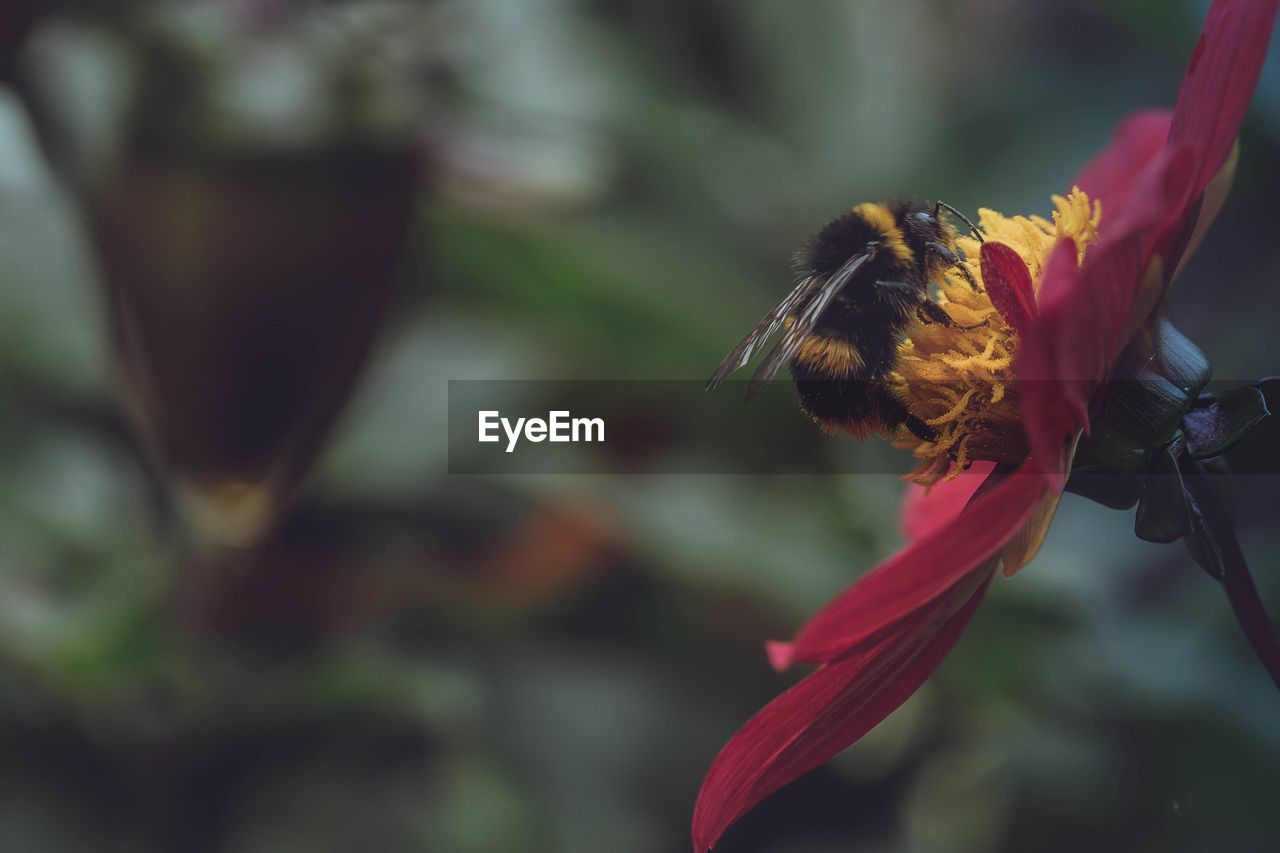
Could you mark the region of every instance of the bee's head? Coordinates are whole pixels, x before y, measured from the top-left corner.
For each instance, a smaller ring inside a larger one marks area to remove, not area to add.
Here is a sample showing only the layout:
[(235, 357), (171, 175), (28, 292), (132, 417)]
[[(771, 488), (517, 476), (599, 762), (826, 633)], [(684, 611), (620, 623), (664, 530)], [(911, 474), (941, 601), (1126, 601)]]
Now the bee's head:
[(954, 244), (956, 233), (953, 227), (932, 209), (924, 208), (911, 211), (903, 219), (904, 230), (909, 244), (915, 249), (919, 250), (929, 243), (937, 243), (950, 248)]

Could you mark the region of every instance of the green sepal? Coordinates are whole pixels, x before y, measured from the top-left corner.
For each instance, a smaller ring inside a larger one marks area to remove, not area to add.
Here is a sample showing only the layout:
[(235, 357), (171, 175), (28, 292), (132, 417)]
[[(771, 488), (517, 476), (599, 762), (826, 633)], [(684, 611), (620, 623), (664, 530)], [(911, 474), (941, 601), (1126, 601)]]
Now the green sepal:
[(1219, 456), (1233, 448), (1270, 415), (1265, 395), (1256, 385), (1238, 387), (1218, 394), (1201, 396), (1183, 416), (1183, 430), (1187, 440), (1187, 454), (1194, 459), (1206, 459)]
[[(1149, 542), (1170, 543), (1181, 538), (1193, 558), (1208, 574), (1221, 581), (1224, 576), (1224, 554), (1210, 527), (1193, 486), (1200, 469), (1226, 469), (1224, 455), (1268, 417), (1272, 408), (1280, 405), (1280, 376), (1216, 394), (1200, 395), (1210, 379), (1211, 367), (1202, 352), (1163, 318), (1141, 330), (1119, 359), (1114, 373), (1091, 408), (1092, 433), (1080, 440), (1066, 489), (1117, 510), (1136, 506), (1134, 534)], [(1215, 494), (1214, 502), (1228, 500)]]
[(1177, 438), (1185, 414), (1210, 378), (1212, 368), (1203, 353), (1166, 320), (1161, 319), (1141, 332), (1124, 352), (1115, 371), (1092, 410), (1092, 434), (1079, 444), (1075, 464), (1085, 471), (1138, 472), (1151, 470), (1159, 450)]
[(1152, 468), (1143, 480), (1142, 497), (1138, 503), (1135, 519), (1135, 534), (1143, 540), (1160, 543), (1171, 543), (1189, 534), (1193, 527), (1190, 502), (1179, 466), (1178, 458), (1184, 450), (1185, 441), (1180, 437), (1163, 448)]
[(1074, 465), (1064, 491), (1079, 495), (1095, 502), (1116, 510), (1126, 510), (1132, 508), (1142, 496), (1142, 477), (1136, 474), (1103, 470), (1095, 471), (1082, 470)]
[(1136, 377), (1110, 382), (1094, 414), (1091, 434), (1080, 440), (1072, 469), (1086, 472), (1139, 473), (1151, 470), (1161, 449), (1178, 436), (1183, 416), (1192, 401), (1178, 385), (1150, 371), (1141, 370)]
[(1256, 387), (1264, 396), (1269, 410), (1273, 410), (1280, 405), (1280, 377), (1273, 376), (1260, 379), (1251, 387)]
[(1071, 471), (1085, 473), (1140, 473), (1148, 470), (1151, 455), (1145, 446), (1105, 424), (1095, 424), (1093, 432), (1079, 441)]
[(1181, 385), (1150, 370), (1142, 369), (1128, 377), (1110, 382), (1104, 399), (1095, 416), (1099, 437), (1105, 436), (1119, 445), (1136, 449), (1160, 447), (1170, 441), (1179, 429), (1183, 414), (1193, 399)]
[(1210, 380), (1211, 366), (1206, 356), (1193, 342), (1174, 327), (1167, 319), (1161, 318), (1153, 331), (1152, 361), (1146, 367), (1175, 385), (1188, 398), (1195, 398)]

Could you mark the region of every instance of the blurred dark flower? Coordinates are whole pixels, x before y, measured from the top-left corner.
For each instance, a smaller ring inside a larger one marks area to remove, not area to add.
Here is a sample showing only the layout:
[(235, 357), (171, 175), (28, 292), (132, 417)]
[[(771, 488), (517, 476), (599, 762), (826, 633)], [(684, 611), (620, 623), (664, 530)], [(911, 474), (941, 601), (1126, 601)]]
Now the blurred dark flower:
[(215, 170), (162, 155), (136, 154), (124, 161), (93, 207), (94, 230), (105, 275), (114, 330), (127, 377), (129, 402), (160, 468), (172, 479), (178, 495), (219, 540), (251, 540), (264, 530), (312, 460), (326, 432), (352, 390), (379, 323), (407, 231), (415, 176), (410, 157), (389, 155), (351, 161), (332, 157), (309, 165), (291, 157)]
[(331, 48), (304, 26), (261, 34), (245, 30), (212, 8), (175, 10), (142, 21), (136, 103), (121, 155), (88, 189), (91, 224), (107, 287), (109, 312), (128, 386), (127, 403), (185, 518), (207, 539), (239, 545), (260, 538), (287, 504), (354, 388), (381, 319), (410, 228), (414, 198), (422, 185), (411, 132), (417, 116), (390, 79), (352, 46)]
[(913, 334), (904, 349), (898, 376), (915, 401), (935, 406), (926, 420), (940, 428), (936, 442), (910, 441), (923, 463), (903, 510), (907, 547), (850, 586), (803, 627), (791, 644), (771, 644), (770, 657), (779, 669), (795, 662), (817, 664), (818, 669), (761, 710), (724, 746), (705, 779), (693, 817), (693, 848), (707, 851), (733, 822), (766, 796), (854, 743), (913, 694), (957, 642), (1000, 565), (1009, 576), (1030, 561), (1042, 543), (1070, 473), (1078, 442), (1118, 366), (1136, 349), (1152, 364), (1178, 349), (1156, 314), (1166, 288), (1220, 207), (1234, 173), (1236, 135), (1259, 76), (1278, 3), (1217, 0), (1209, 11), (1173, 111), (1142, 111), (1121, 124), (1111, 144), (1084, 167), (1051, 222), (982, 212), (987, 242), (962, 241), (987, 294), (943, 284), (944, 296), (966, 310), (956, 317), (967, 326), (970, 315), (989, 321), (976, 332), (934, 325)]

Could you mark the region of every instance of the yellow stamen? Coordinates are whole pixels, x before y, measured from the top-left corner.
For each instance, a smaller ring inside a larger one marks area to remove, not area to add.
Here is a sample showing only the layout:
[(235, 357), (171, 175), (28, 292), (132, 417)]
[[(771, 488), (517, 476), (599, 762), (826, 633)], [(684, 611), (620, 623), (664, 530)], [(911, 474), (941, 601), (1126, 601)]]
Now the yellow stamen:
[[(913, 327), (901, 345), (896, 369), (888, 379), (912, 413), (939, 431), (936, 438), (926, 442), (903, 427), (896, 436), (898, 445), (912, 450), (921, 463), (908, 479), (926, 486), (955, 477), (974, 459), (1016, 463), (1027, 456), (1018, 391), (1012, 380), (1018, 342), (1016, 334), (992, 304), (984, 289), (975, 291), (961, 273), (950, 270), (939, 284), (938, 303), (954, 321), (953, 325), (935, 323)], [(1053, 218), (1006, 216), (987, 209), (979, 210), (979, 222), (987, 240), (1005, 244), (1023, 257), (1038, 291), (1042, 271), (1054, 245), (1063, 235), (1074, 239), (1082, 263), (1087, 245), (1096, 240), (1101, 206), (1076, 187), (1067, 197), (1053, 196)], [(962, 263), (980, 285), (979, 242), (969, 235), (955, 241), (966, 259)]]

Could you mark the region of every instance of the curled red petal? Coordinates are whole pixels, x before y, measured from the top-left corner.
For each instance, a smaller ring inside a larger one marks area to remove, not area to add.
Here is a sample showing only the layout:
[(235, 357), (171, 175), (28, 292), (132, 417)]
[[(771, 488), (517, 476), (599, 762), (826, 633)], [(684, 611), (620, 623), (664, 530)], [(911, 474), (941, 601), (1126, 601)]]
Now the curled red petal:
[(1087, 401), (1097, 383), (1106, 378), (1119, 351), (1158, 302), (1163, 287), (1143, 288), (1151, 246), (1190, 180), (1192, 160), (1186, 149), (1163, 148), (1132, 184), (1127, 195), (1118, 199), (1114, 218), (1104, 209), (1099, 241), (1088, 247), (1083, 266), (1077, 266), (1075, 248), (1068, 239), (1059, 242), (1047, 262), (1037, 293), (1039, 316), (1035, 335), (1024, 337), (1015, 369), (1022, 385), (1024, 418), (1033, 456), (1041, 462), (1041, 470), (1050, 471), (1059, 458), (1063, 436), (1077, 426), (1087, 426)]
[(844, 590), (798, 632), (791, 649), (791, 660), (821, 664), (843, 656), (867, 642), (878, 642), (885, 634), (894, 632), (905, 621), (918, 616), (947, 595), (968, 573), (998, 552), (1015, 534), (1054, 481), (1038, 471), (1030, 459), (1011, 474), (993, 473), (954, 520), (913, 542)]
[(983, 285), (993, 305), (1022, 339), (1034, 336), (1037, 312), (1032, 277), (1022, 257), (1010, 247), (994, 241), (986, 241), (980, 247), (980, 265)]
[[(1106, 348), (1098, 353), (1108, 366), (1136, 330), (1155, 309), (1163, 293), (1163, 279), (1157, 292), (1144, 292), (1145, 275), (1152, 258), (1153, 244), (1171, 227), (1182, 228), (1170, 219), (1170, 211), (1176, 209), (1178, 198), (1184, 194), (1193, 176), (1194, 160), (1186, 147), (1169, 147), (1157, 157), (1130, 195), (1124, 214), (1110, 223), (1105, 233), (1086, 255), (1082, 279), (1088, 289), (1083, 298), (1060, 321), (1065, 324), (1077, 322), (1089, 312), (1094, 316), (1105, 312), (1101, 324), (1107, 331)], [(1135, 244), (1139, 247), (1135, 258)]]
[(763, 798), (835, 755), (865, 734), (913, 694), (950, 651), (967, 626), (992, 577), (994, 566), (992, 562), (971, 573), (974, 583), (961, 586), (948, 616), (935, 623), (888, 637), (868, 649), (820, 667), (757, 713), (722, 749), (705, 778), (694, 809), (692, 836), (695, 852), (709, 851), (727, 828)]
[(1228, 160), (1259, 78), (1276, 18), (1278, 0), (1215, 0), (1209, 10), (1185, 74), (1171, 121), (1168, 146), (1187, 150), (1192, 160), (1191, 173), (1183, 191), (1152, 243), (1148, 253), (1160, 256), (1164, 265), (1164, 281), (1153, 283), (1156, 300), (1186, 254), (1205, 190)]
[(977, 461), (953, 479), (939, 482), (928, 489), (914, 484), (908, 486), (901, 508), (899, 517), (900, 529), (905, 539), (909, 541), (916, 540), (941, 527), (952, 522), (960, 513), (995, 466), (993, 462)]

